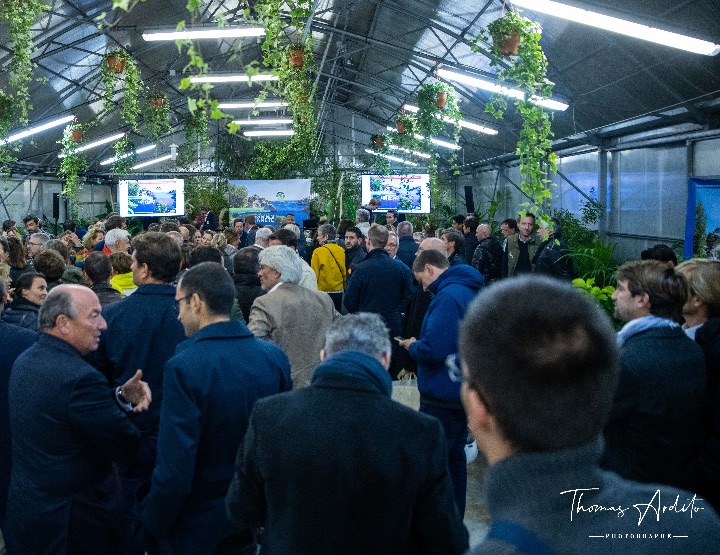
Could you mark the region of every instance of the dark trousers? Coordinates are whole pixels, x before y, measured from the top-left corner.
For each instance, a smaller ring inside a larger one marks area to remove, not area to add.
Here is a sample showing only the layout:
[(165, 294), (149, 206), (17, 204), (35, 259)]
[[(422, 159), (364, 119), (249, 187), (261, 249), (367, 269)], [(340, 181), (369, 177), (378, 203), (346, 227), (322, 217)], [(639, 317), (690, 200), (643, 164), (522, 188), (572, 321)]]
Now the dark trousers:
[(455, 499), (459, 514), (463, 519), (465, 511), (467, 480), (467, 462), (465, 454), (465, 446), (468, 434), (466, 416), (463, 409), (452, 409), (429, 405), (421, 400), (420, 412), (433, 416), (439, 420), (443, 428), (447, 441), (449, 460), (449, 470), (452, 480)]

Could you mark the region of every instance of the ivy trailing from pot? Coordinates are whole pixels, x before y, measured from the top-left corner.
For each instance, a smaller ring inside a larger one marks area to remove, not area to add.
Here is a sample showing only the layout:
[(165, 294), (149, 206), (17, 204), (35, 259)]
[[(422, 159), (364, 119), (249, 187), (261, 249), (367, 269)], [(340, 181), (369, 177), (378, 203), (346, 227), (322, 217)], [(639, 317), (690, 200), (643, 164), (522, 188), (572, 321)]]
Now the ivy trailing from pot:
[(75, 139), (80, 138), (84, 128), (83, 124), (76, 121), (64, 128), (63, 137), (58, 143), (62, 144), (61, 161), (57, 176), (65, 180), (61, 194), (67, 202), (69, 218), (77, 221), (78, 211), (79, 199), (83, 181), (80, 174), (88, 170), (88, 163), (84, 154), (77, 152), (79, 141)]
[(390, 148), (391, 140), (389, 134), (375, 134), (371, 136), (370, 149), (375, 153), (370, 161), (370, 165), (374, 167), (376, 171), (379, 175), (387, 175), (391, 173), (391, 169), (390, 160), (386, 157), (392, 153)]
[[(553, 197), (548, 185), (553, 182), (545, 177), (545, 166), (550, 171), (556, 171), (557, 156), (552, 150), (551, 115), (531, 99), (548, 99), (551, 95), (554, 84), (547, 79), (547, 60), (539, 43), (542, 31), (540, 25), (512, 10), (508, 10), (502, 17), (492, 23), (474, 39), (473, 50), (478, 51), (480, 42), (488, 43), (491, 37), (492, 41), (490, 64), (497, 69), (497, 83), (519, 89), (524, 93), (524, 99), (514, 101), (522, 120), (520, 138), (516, 146), (516, 153), (520, 158), (520, 171), (523, 178), (521, 189), (530, 200), (521, 206), (527, 211), (532, 212), (548, 225), (547, 201)], [(494, 93), (484, 110), (499, 119), (503, 117), (507, 108), (506, 97)], [(505, 38), (517, 34), (519, 41), (516, 57), (502, 58), (508, 50), (505, 44)]]
[[(15, 102), (13, 96), (0, 90), (0, 139), (5, 139), (9, 135), (15, 121)], [(16, 142), (9, 144), (0, 144), (0, 171), (4, 172), (7, 171), (9, 164), (16, 160), (12, 152), (18, 149)]]
[[(445, 82), (436, 82), (423, 85), (417, 93), (417, 99), (419, 110), (417, 116), (417, 131), (424, 136), (428, 149), (433, 150), (429, 139), (445, 132), (449, 123), (453, 124), (453, 140), (455, 145), (459, 145), (459, 140), (461, 128), (459, 122), (463, 119), (458, 107), (458, 97), (454, 88)], [(451, 171), (458, 174), (456, 163), (457, 151), (453, 150), (450, 159)]]
[(160, 91), (155, 90), (148, 94), (148, 103), (145, 110), (143, 120), (147, 136), (155, 141), (171, 132), (172, 128), (170, 121), (170, 104), (167, 95)]
[(111, 173), (121, 176), (127, 176), (133, 173), (133, 168), (136, 164), (137, 157), (135, 153), (135, 144), (126, 134), (124, 138), (118, 141), (114, 146), (116, 159), (112, 166)]
[(32, 26), (44, 11), (51, 7), (38, 0), (3, 0), (0, 4), (0, 19), (6, 20), (9, 25), (9, 40), (13, 52), (9, 90), (13, 91), (16, 107), (15, 113), (20, 124), (27, 125), (28, 121), (28, 111), (32, 109), (28, 87), (32, 78), (33, 70), (36, 66), (31, 60), (34, 49), (31, 30)]
[(101, 78), (104, 87), (103, 98), (103, 109), (107, 112), (112, 111), (116, 106), (114, 98), (116, 88), (120, 83), (123, 94), (123, 99), (120, 112), (121, 119), (135, 130), (138, 128), (138, 118), (140, 114), (139, 95), (144, 91), (145, 87), (142, 82), (136, 65), (129, 53), (123, 49), (116, 49), (106, 54), (102, 57), (100, 66)]

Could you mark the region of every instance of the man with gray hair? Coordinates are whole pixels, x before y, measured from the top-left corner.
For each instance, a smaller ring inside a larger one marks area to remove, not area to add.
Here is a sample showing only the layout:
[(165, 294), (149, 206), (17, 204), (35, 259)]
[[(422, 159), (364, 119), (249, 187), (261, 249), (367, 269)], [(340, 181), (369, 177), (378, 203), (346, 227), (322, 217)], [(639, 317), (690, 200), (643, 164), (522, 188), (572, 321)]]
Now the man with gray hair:
[(367, 237), (367, 234), (370, 227), (370, 217), (371, 215), (369, 210), (362, 208), (356, 210), (356, 217), (355, 222), (357, 227), (359, 228), (363, 235)]
[(12, 438), (12, 472), (8, 502), (8, 529), (17, 541), (18, 553), (123, 553), (122, 518), (113, 461), (132, 460), (141, 443), (141, 434), (124, 413), (146, 411), (152, 396), (140, 370), (135, 371), (130, 379), (113, 390), (103, 376), (82, 358), (97, 349), (101, 331), (107, 328), (97, 296), (88, 287), (76, 285), (59, 285), (51, 291), (40, 310), (39, 319), (42, 332), (37, 342), (18, 358), (11, 373), (9, 392), (9, 409)]
[(272, 229), (266, 227), (255, 230), (254, 237), (254, 243), (248, 246), (248, 248), (253, 248), (259, 253), (264, 249), (269, 246), (269, 238), (273, 233)]
[(407, 222), (400, 222), (397, 227), (397, 233), (399, 240), (397, 255), (397, 258), (405, 264), (411, 269), (418, 249), (418, 243), (415, 242), (413, 236), (413, 223)]
[(298, 255), (289, 247), (281, 245), (266, 248), (259, 254), (260, 269), (258, 273), (261, 285), (268, 293), (254, 300), (250, 313), (248, 327), (257, 337), (270, 339), (280, 346), (290, 360), (293, 386), (299, 388), (309, 385), (313, 369), (319, 362), (319, 355), (327, 328), (338, 315), (331, 299), (326, 293), (309, 289), (298, 285), (302, 275), (302, 268)]
[(454, 554), (466, 551), (469, 537), (454, 505), (439, 422), (391, 400), (389, 332), (379, 315), (363, 313), (341, 317), (328, 331), (320, 357), (323, 362), (316, 368), (309, 388), (259, 400), (254, 407), (244, 442), (238, 455), (235, 474), (226, 499), (231, 522), (238, 528), (265, 527), (264, 546), (277, 553), (382, 553), (407, 554), (416, 552)]
[(126, 229), (116, 228), (107, 232), (105, 236), (105, 246), (108, 251), (110, 251), (110, 254), (118, 252), (129, 252), (131, 244), (130, 241), (130, 234)]
[(39, 233), (34, 233), (28, 238), (27, 243), (27, 257), (31, 259), (38, 254), (44, 250), (46, 243), (50, 240), (50, 236), (41, 232), (37, 232)]

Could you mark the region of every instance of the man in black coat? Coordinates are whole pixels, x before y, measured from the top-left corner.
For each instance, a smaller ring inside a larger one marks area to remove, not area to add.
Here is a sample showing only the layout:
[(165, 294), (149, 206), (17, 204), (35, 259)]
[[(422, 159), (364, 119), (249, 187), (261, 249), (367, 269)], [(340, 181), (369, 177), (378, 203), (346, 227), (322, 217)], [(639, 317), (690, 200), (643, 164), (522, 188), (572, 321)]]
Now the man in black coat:
[[(0, 321), (0, 369), (0, 531), (5, 533), (5, 512), (10, 479), (11, 459), (11, 446), (9, 417), (8, 394), (10, 371), (15, 361), (21, 353), (30, 347), (37, 339), (37, 333), (5, 322)], [(0, 280), (0, 314), (7, 299), (7, 293), (4, 280)], [(5, 541), (8, 546), (12, 546), (11, 539), (6, 533)]]
[(499, 280), (502, 276), (502, 266), (503, 250), (501, 245), (491, 234), (491, 228), (489, 224), (483, 223), (478, 226), (476, 232), (476, 237), (478, 242), (471, 260), (471, 265), (483, 275), (485, 286), (492, 282)]
[(231, 522), (240, 528), (264, 526), (263, 554), (328, 553), (360, 554), (463, 553), (468, 545), (468, 535), (454, 505), (443, 437), (439, 422), (391, 400), (391, 381), (387, 371), (391, 355), (387, 329), (377, 315), (361, 314), (343, 317), (328, 331), (321, 355), (323, 363), (316, 369), (310, 387), (258, 401), (252, 413), (245, 440), (237, 459), (236, 471), (226, 499)]
[(110, 304), (121, 301), (128, 298), (109, 284), (112, 271), (112, 265), (108, 256), (101, 252), (93, 252), (86, 257), (83, 272), (86, 281), (90, 287), (96, 294), (100, 302), (103, 307)]
[(397, 227), (397, 233), (399, 241), (398, 249), (396, 257), (411, 269), (418, 249), (418, 245), (413, 238), (413, 227), (411, 222), (400, 222)]
[(86, 553), (123, 554), (122, 518), (112, 461), (127, 460), (134, 456), (140, 444), (140, 433), (123, 411), (145, 411), (151, 402), (150, 389), (141, 381), (142, 371), (136, 371), (130, 380), (114, 390), (110, 388), (105, 377), (81, 358), (97, 348), (101, 331), (106, 327), (97, 296), (86, 287), (77, 285), (60, 285), (49, 294), (40, 312), (41, 333), (38, 341), (21, 355), (14, 364), (10, 380), (10, 421), (13, 445), (11, 482), (8, 499), (8, 529), (17, 542), (18, 552), (36, 555), (66, 553)]

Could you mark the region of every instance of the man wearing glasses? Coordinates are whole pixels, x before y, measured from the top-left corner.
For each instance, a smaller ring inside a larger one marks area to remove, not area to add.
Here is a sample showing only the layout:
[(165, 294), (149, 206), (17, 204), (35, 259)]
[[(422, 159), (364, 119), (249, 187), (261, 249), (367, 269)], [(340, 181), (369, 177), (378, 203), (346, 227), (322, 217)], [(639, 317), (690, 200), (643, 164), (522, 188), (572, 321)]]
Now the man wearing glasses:
[(49, 236), (41, 232), (37, 233), (33, 233), (29, 238), (27, 242), (27, 257), (32, 260), (36, 255), (43, 251), (46, 243), (50, 240)]
[(417, 364), (418, 387), (420, 392), (420, 411), (439, 419), (444, 429), (449, 453), (449, 466), (456, 502), (460, 515), (464, 516), (467, 478), (465, 448), (467, 437), (467, 423), (460, 397), (460, 384), (450, 378), (445, 362), (447, 357), (457, 353), (458, 328), (468, 306), (483, 286), (482, 274), (467, 264), (450, 267), (447, 257), (437, 250), (426, 250), (417, 256), (413, 265), (413, 272), (419, 284), (434, 295), (426, 313), (419, 336), (402, 340), (399, 344), (406, 349)]

